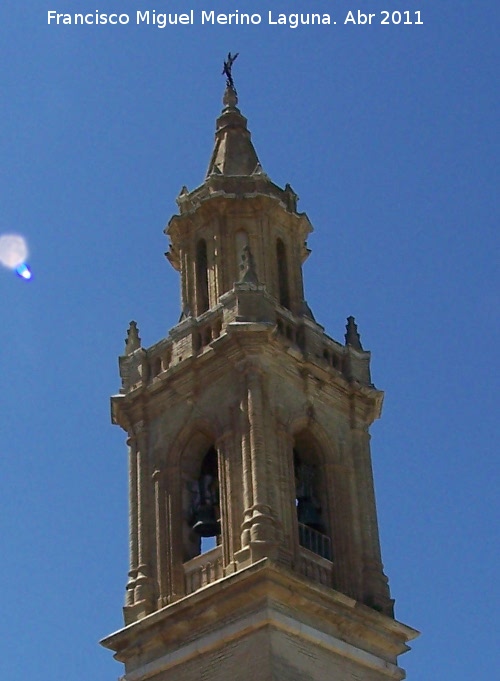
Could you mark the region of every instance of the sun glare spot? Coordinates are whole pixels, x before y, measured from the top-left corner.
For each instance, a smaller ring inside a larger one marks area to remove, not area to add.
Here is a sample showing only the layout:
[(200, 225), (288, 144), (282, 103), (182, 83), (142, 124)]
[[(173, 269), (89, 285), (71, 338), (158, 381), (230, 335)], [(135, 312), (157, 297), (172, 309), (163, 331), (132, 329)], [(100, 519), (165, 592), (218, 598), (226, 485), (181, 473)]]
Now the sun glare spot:
[(26, 262), (28, 254), (28, 250), (26, 242), (22, 236), (13, 234), (8, 234), (0, 236), (0, 263), (6, 267), (14, 269)]
[(26, 261), (28, 254), (28, 249), (26, 241), (22, 236), (15, 234), (6, 234), (0, 236), (0, 264), (7, 268), (15, 271), (17, 275), (26, 280), (32, 279), (32, 273), (30, 268)]
[(26, 280), (28, 280), (32, 278), (32, 273), (29, 267), (26, 263), (22, 263), (15, 269), (16, 273), (21, 277)]

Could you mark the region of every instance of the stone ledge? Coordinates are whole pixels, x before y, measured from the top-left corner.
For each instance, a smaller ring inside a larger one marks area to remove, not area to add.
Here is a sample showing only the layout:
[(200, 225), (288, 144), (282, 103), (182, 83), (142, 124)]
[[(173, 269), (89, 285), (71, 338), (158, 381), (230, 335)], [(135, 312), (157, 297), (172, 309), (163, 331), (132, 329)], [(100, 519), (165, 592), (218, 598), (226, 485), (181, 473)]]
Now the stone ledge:
[(290, 627), (302, 636), (310, 636), (338, 649), (341, 642), (352, 657), (356, 653), (358, 660), (364, 660), (363, 664), (382, 665), (393, 675), (389, 678), (404, 678), (395, 674), (397, 656), (409, 649), (406, 643), (418, 635), (417, 631), (367, 607), (336, 591), (303, 580), (284, 568), (277, 566), (266, 558), (209, 585), (114, 633), (101, 641), (103, 646), (115, 651), (115, 657), (126, 664), (127, 681), (148, 677), (130, 676), (131, 672), (164, 659), (177, 659), (180, 649), (195, 650), (206, 643), (209, 634), (221, 642), (225, 636), (225, 627), (231, 627), (241, 637), (258, 614), (271, 609), (274, 614), (258, 620), (260, 626), (271, 625), (276, 628)]

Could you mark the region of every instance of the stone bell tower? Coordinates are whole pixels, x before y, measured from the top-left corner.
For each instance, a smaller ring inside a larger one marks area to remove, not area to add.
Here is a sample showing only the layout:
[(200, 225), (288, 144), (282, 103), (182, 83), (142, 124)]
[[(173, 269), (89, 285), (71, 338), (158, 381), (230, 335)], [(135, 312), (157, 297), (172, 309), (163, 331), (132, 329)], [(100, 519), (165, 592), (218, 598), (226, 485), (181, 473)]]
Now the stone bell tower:
[(306, 215), (297, 211), (297, 196), (288, 184), (283, 190), (269, 179), (259, 161), (231, 80), (224, 94), (222, 113), (217, 120), (214, 148), (204, 183), (190, 192), (184, 187), (177, 199), (179, 210), (165, 230), (171, 244), (166, 257), (181, 277), (182, 316), (166, 337), (147, 349), (142, 346), (135, 321), (130, 326), (124, 354), (119, 360), (122, 388), (112, 399), (112, 420), (126, 431), (129, 454), (130, 566), (124, 611), (125, 627), (102, 641), (125, 666), (124, 681), (252, 681), (338, 681), (402, 679), (405, 675), (396, 660), (417, 632), (393, 619), (393, 604), (381, 560), (371, 463), (369, 426), (380, 414), (383, 394), (370, 383), (370, 354), (363, 349), (354, 319), (348, 317), (344, 344), (327, 336), (303, 298), (302, 264), (309, 254), (306, 241), (312, 227)]

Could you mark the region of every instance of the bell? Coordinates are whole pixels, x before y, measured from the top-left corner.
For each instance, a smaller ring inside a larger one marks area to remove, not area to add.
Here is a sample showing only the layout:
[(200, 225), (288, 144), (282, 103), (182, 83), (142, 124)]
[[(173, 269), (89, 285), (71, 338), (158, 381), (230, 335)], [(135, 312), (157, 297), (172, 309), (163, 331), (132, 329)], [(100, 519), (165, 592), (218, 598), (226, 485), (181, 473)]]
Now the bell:
[(211, 537), (220, 535), (220, 520), (216, 519), (214, 508), (213, 506), (205, 505), (200, 505), (194, 514), (192, 530), (202, 537)]
[(297, 505), (297, 514), (298, 522), (317, 531), (321, 531), (322, 527), (321, 519), (317, 507), (311, 500), (312, 499), (305, 497), (307, 498), (299, 498)]

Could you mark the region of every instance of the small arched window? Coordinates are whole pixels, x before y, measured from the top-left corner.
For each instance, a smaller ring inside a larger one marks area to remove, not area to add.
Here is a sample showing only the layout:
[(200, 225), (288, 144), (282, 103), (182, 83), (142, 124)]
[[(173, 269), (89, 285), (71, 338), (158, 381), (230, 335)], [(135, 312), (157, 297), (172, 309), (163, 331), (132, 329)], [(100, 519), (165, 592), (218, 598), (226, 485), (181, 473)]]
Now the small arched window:
[(276, 244), (276, 250), (278, 273), (278, 285), (279, 301), (282, 306), (289, 308), (290, 304), (288, 271), (286, 247), (281, 238), (278, 238)]
[(197, 311), (197, 316), (209, 309), (208, 270), (207, 245), (205, 239), (200, 239), (197, 244), (196, 249), (196, 289)]

